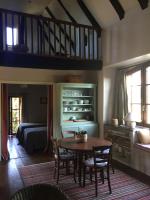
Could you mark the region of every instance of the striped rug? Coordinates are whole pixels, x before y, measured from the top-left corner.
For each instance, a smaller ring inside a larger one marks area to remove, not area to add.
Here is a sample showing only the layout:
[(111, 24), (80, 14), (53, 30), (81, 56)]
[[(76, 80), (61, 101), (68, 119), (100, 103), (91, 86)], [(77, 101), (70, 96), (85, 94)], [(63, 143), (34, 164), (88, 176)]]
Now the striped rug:
[[(96, 199), (95, 194), (95, 186), (93, 181), (92, 185), (89, 181), (86, 182), (86, 186), (84, 187), (80, 187), (78, 183), (74, 183), (73, 176), (71, 175), (67, 176), (62, 175), (60, 176), (59, 187), (69, 196), (71, 200), (126, 200), (150, 200), (150, 186), (143, 183), (139, 181), (119, 170), (115, 170), (115, 174), (111, 174), (111, 179), (112, 193), (110, 196), (108, 188), (107, 181), (105, 181), (105, 184), (99, 183), (98, 190), (98, 196)], [(27, 186), (38, 183), (47, 183), (55, 185), (57, 181), (53, 178), (54, 166), (54, 162), (46, 162), (48, 163), (43, 163), (25, 166), (21, 168), (20, 169), (19, 171), (25, 186)]]

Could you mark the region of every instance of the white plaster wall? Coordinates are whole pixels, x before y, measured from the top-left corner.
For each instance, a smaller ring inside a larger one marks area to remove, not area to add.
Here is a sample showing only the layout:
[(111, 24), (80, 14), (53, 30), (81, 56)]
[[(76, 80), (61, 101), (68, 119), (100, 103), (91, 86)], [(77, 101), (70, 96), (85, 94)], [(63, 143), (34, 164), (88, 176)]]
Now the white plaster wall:
[(30, 83), (36, 83), (36, 82), (40, 84), (59, 82), (64, 82), (65, 78), (65, 76), (70, 74), (73, 75), (80, 75), (83, 77), (83, 81), (85, 81), (90, 82), (92, 78), (92, 75), (90, 76), (87, 74), (93, 74), (94, 77), (94, 70), (92, 73), (81, 70), (56, 70), (38, 69), (21, 68), (7, 67), (0, 67), (0, 82), (13, 82), (24, 83), (24, 82), (29, 84)]
[(150, 6), (146, 9), (139, 12), (139, 10), (135, 10), (131, 12), (128, 12), (124, 19), (122, 20), (118, 23), (114, 24), (110, 27), (106, 28), (103, 32), (103, 46), (103, 56), (104, 66), (113, 65), (115, 66), (118, 63), (125, 61), (129, 59), (135, 58), (140, 56), (145, 55), (150, 53), (150, 36), (149, 38), (150, 32)]
[(101, 72), (98, 72), (98, 103), (97, 101), (98, 109), (98, 116), (99, 132), (99, 137), (102, 138), (103, 136), (103, 71), (99, 71)]

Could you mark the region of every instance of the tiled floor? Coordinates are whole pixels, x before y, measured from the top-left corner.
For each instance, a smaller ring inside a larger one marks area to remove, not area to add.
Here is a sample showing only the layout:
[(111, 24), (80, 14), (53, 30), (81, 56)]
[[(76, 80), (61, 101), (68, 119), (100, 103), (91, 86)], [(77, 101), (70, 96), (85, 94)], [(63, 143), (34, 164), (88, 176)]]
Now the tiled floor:
[(29, 156), (21, 145), (18, 145), (18, 142), (16, 138), (14, 137), (9, 137), (8, 143), (8, 147), (10, 155), (10, 160), (8, 161), (4, 161), (0, 162), (0, 200), (8, 200), (11, 195), (12, 194), (17, 190), (23, 187), (23, 184), (19, 173), (18, 168), (27, 165), (32, 165), (30, 164), (45, 162), (50, 161), (50, 155), (49, 157), (48, 153), (43, 153), (37, 152)]

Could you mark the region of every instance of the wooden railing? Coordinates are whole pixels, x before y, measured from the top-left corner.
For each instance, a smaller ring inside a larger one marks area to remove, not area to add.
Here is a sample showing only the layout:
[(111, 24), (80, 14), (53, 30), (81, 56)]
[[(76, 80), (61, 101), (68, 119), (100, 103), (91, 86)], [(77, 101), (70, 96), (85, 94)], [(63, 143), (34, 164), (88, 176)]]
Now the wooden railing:
[(98, 34), (97, 29), (91, 26), (76, 24), (59, 20), (54, 20), (45, 17), (28, 14), (1, 9), (0, 10), (0, 51), (10, 51), (20, 53), (26, 53), (35, 55), (50, 56), (63, 56), (68, 58), (90, 60), (99, 60), (100, 56), (99, 48), (100, 38), (98, 38)]

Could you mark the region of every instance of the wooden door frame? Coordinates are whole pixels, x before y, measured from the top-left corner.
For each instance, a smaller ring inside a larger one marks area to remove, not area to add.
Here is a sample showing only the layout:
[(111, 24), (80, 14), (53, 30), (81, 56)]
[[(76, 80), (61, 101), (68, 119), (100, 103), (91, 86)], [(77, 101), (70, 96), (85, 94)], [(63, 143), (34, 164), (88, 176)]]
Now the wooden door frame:
[[(35, 85), (43, 85), (47, 86), (52, 85), (53, 87), (55, 83), (47, 82), (34, 82), (28, 81), (30, 82), (22, 81), (24, 82), (18, 81), (20, 82), (16, 81), (0, 81), (0, 120), (1, 118), (0, 123), (0, 156), (2, 152), (1, 147), (1, 141), (2, 137), (1, 133), (2, 129), (2, 125), (1, 120), (2, 120), (2, 116), (1, 109), (2, 111), (1, 98), (1, 84), (5, 83), (5, 84), (9, 85), (7, 84), (20, 84), (18, 85), (22, 84)], [(54, 131), (54, 125), (53, 126), (53, 133)], [(54, 92), (54, 86), (53, 88), (53, 94)], [(54, 111), (53, 113), (53, 119), (54, 117)], [(1, 160), (1, 155), (0, 157), (0, 162)], [(54, 119), (53, 122), (54, 123)]]

